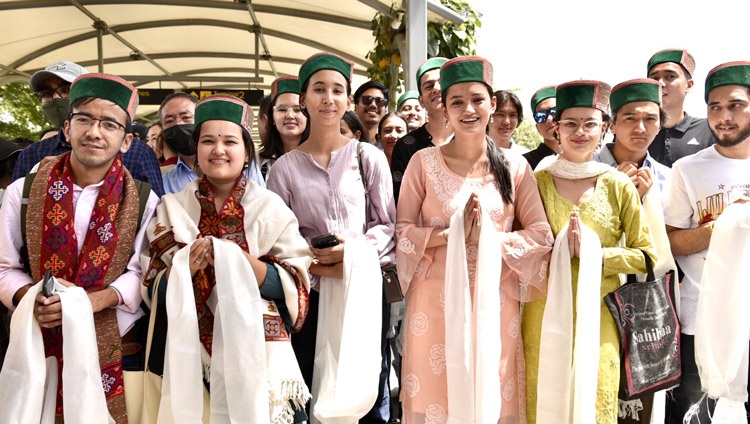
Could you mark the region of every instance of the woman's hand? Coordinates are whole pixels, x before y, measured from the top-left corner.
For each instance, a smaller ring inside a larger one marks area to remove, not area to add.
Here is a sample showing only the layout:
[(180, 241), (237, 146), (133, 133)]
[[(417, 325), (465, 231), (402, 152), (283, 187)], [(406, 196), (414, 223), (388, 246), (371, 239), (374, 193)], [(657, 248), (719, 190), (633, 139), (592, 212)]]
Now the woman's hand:
[(464, 209), (464, 228), (466, 241), (477, 244), (479, 240), (479, 232), (481, 225), (481, 206), (479, 202), (479, 198), (476, 193), (472, 193), (467, 202)]
[(199, 235), (195, 242), (191, 245), (190, 250), (189, 259), (191, 276), (194, 275), (198, 271), (204, 269), (209, 265), (213, 265), (214, 261), (213, 256), (213, 248), (212, 239), (210, 236), (205, 238)]
[(577, 211), (571, 212), (568, 235), (568, 245), (570, 253), (571, 258), (576, 258), (580, 257), (580, 253), (581, 231), (579, 223), (579, 216)]
[(322, 265), (334, 265), (343, 262), (344, 252), (344, 246), (345, 240), (343, 236), (335, 234), (339, 241), (338, 245), (332, 247), (319, 249), (311, 246), (310, 248), (314, 255), (315, 262)]

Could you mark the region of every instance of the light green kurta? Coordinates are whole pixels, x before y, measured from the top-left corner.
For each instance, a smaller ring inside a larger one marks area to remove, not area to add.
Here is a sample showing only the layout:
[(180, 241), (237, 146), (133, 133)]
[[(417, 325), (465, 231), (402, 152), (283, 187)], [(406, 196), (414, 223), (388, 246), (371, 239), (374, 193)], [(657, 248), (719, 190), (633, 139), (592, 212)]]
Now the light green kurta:
[[(646, 273), (645, 262), (641, 250), (647, 253), (655, 262), (655, 251), (651, 243), (646, 221), (636, 189), (625, 175), (614, 169), (599, 175), (593, 195), (578, 207), (561, 196), (557, 191), (550, 173), (543, 170), (536, 173), (538, 186), (552, 231), (555, 237), (569, 221), (571, 212), (577, 209), (584, 224), (598, 234), (603, 248), (604, 260), (602, 275), (601, 298), (620, 286), (619, 273)], [(602, 299), (601, 305), (600, 352), (596, 420), (597, 424), (613, 424), (617, 423), (620, 364), (619, 342), (616, 327), (611, 314)], [(536, 403), (541, 329), (546, 297), (524, 305), (522, 326), (526, 363), (528, 424), (536, 423)], [(573, 298), (576, 299), (579, 259), (574, 257), (571, 261), (573, 292)], [(615, 247), (625, 234), (625, 247)]]

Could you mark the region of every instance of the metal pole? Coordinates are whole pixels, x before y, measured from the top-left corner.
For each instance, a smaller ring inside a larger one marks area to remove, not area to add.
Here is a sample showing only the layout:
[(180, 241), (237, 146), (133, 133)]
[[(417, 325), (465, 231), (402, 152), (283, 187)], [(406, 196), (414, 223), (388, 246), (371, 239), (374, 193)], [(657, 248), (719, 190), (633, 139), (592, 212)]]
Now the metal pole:
[[(97, 50), (98, 72), (103, 74), (104, 70), (103, 47), (103, 29), (97, 27)], [(95, 26), (96, 28), (96, 23)]]
[(407, 13), (408, 21), (406, 26), (407, 30), (407, 60), (403, 61), (406, 91), (417, 90), (418, 82), (415, 78), (416, 69), (427, 59), (427, 41), (428, 37), (427, 28), (427, 0), (405, 0), (407, 3)]

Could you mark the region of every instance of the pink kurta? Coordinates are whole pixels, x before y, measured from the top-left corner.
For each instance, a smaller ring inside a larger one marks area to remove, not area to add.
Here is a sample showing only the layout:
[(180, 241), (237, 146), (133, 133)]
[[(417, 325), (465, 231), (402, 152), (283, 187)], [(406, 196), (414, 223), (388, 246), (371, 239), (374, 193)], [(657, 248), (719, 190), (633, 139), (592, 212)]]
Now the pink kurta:
[[(423, 149), (412, 158), (404, 176), (399, 197), (397, 231), (398, 238), (397, 253), (400, 280), (408, 302), (405, 320), (405, 345), (403, 355), (401, 396), (405, 423), (446, 423), (448, 408), (445, 355), (444, 280), (447, 249), (445, 245), (434, 248), (426, 247), (432, 228), (446, 228), (453, 213), (463, 207), (471, 191), (478, 194), (482, 208), (488, 211), (498, 232), (502, 232), (499, 252), (502, 262), (501, 293), (501, 335), (502, 346), (500, 370), (502, 397), (501, 424), (525, 423), (525, 397), (524, 358), (520, 327), (520, 301), (527, 301), (542, 296), (546, 289), (546, 272), (553, 239), (532, 171), (523, 157), (504, 149), (513, 184), (513, 205), (504, 205), (492, 173), (480, 178), (466, 178), (453, 173), (444, 162), (440, 147)], [(467, 245), (469, 279), (473, 289), (478, 245)], [(525, 229), (512, 232), (515, 220)]]

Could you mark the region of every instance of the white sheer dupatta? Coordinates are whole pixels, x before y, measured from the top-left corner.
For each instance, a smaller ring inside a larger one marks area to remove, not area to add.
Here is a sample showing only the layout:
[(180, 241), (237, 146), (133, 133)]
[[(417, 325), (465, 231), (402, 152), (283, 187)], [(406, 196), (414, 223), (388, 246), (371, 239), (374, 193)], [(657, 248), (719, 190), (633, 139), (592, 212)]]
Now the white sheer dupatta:
[(571, 262), (568, 244), (568, 224), (558, 234), (553, 248), (547, 298), (542, 324), (538, 386), (537, 423), (566, 423), (587, 424), (596, 422), (596, 398), (600, 345), (600, 324), (602, 259), (603, 255), (601, 243), (596, 233), (580, 221), (581, 237), (575, 328), (573, 321), (573, 300)]
[(702, 388), (710, 398), (718, 399), (712, 422), (731, 423), (746, 423), (744, 404), (747, 400), (748, 356), (748, 342), (750, 331), (750, 310), (746, 304), (750, 294), (747, 278), (750, 273), (750, 203), (733, 204), (726, 208), (715, 223), (702, 275), (696, 322), (695, 343), (695, 356), (701, 378)]
[(501, 350), (500, 301), (501, 257), (499, 252), (500, 238), (488, 213), (483, 211), (478, 250), (473, 298), (470, 289), (466, 254), (463, 207), (451, 217), (445, 277), (445, 347), (448, 396), (448, 424), (498, 423), (501, 411), (501, 398), (500, 366)]

